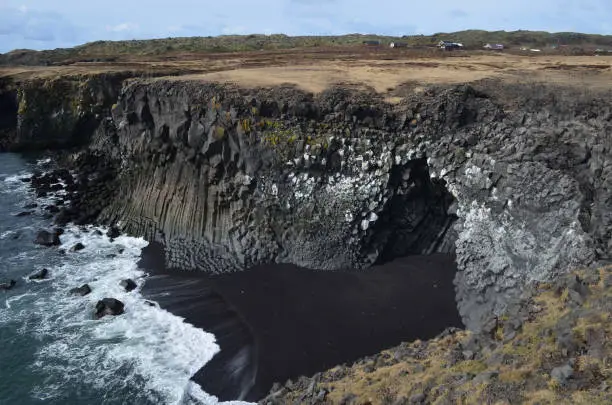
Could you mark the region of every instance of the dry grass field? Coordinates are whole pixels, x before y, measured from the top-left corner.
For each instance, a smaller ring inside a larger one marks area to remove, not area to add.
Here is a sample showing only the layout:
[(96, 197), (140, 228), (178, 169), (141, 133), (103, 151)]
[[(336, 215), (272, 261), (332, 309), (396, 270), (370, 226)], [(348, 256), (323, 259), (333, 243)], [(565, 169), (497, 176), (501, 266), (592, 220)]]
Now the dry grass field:
[(174, 56), (165, 60), (146, 61), (141, 58), (130, 61), (111, 63), (93, 63), (81, 62), (56, 66), (25, 66), (0, 67), (0, 77), (11, 77), (17, 81), (36, 77), (47, 78), (96, 74), (107, 72), (132, 72), (150, 77), (171, 77), (175, 79), (209, 82), (226, 82), (248, 87), (271, 86), (285, 84), (293, 84), (305, 90), (317, 93), (332, 85), (370, 86), (380, 93), (392, 94), (394, 89), (406, 82), (421, 84), (467, 83), (485, 79), (497, 79), (505, 81), (532, 81), (600, 88), (612, 88), (612, 57), (600, 56), (577, 56), (493, 53), (479, 51), (447, 52), (436, 50), (424, 50), (347, 47), (317, 48), (194, 55), (190, 54)]

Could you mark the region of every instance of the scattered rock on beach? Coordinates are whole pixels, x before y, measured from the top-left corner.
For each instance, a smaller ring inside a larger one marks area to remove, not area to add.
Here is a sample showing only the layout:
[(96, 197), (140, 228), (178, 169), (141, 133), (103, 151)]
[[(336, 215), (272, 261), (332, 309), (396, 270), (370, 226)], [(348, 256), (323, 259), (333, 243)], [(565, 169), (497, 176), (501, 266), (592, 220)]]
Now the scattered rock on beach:
[(88, 284), (84, 284), (83, 286), (71, 289), (70, 292), (71, 294), (83, 296), (88, 295), (92, 291), (89, 285)]
[(95, 313), (94, 315), (96, 319), (100, 319), (108, 315), (113, 315), (111, 316), (119, 315), (124, 313), (124, 304), (120, 301), (116, 299), (112, 298), (105, 298), (97, 302)]
[(39, 271), (33, 274), (28, 277), (29, 280), (41, 280), (46, 278), (48, 274), (48, 269), (44, 268)]
[(130, 292), (137, 288), (137, 285), (133, 280), (129, 279), (125, 279), (120, 282), (120, 286), (124, 288), (126, 290), (124, 291)]

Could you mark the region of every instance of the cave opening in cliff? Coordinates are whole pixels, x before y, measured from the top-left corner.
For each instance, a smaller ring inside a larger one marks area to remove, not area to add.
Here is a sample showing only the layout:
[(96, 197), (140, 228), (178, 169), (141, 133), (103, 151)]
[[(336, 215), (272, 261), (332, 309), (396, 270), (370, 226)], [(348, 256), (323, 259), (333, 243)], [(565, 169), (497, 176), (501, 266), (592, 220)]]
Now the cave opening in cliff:
[(377, 264), (381, 265), (400, 257), (438, 253), (454, 255), (455, 243), (457, 236), (453, 226), (457, 219), (455, 199), (447, 189), (445, 181), (441, 179), (432, 178), (425, 158), (414, 160), (403, 166), (397, 166), (392, 170), (389, 187), (397, 191), (388, 203), (388, 207), (375, 228), (375, 236), (384, 240), (384, 247), (377, 260)]

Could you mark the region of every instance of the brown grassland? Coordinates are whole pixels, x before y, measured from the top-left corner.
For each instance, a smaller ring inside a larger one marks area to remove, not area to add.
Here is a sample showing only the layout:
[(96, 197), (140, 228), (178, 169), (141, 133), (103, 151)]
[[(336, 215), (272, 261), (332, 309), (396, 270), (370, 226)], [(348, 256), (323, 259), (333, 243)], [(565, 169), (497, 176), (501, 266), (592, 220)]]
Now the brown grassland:
[(437, 49), (390, 49), (385, 47), (375, 48), (353, 46), (346, 47), (312, 48), (279, 50), (175, 55), (167, 60), (140, 57), (122, 62), (77, 62), (51, 66), (0, 66), (0, 77), (12, 78), (17, 81), (35, 78), (48, 78), (90, 75), (105, 73), (124, 72), (146, 77), (169, 77), (206, 82), (225, 82), (247, 87), (273, 86), (284, 84), (293, 84), (307, 91), (317, 93), (332, 85), (367, 86), (387, 95), (392, 100), (402, 96), (397, 86), (411, 82), (410, 91), (418, 91), (419, 85), (465, 83), (486, 79), (494, 79), (513, 82), (527, 81), (546, 82), (590, 88), (609, 88), (612, 83), (612, 57), (589, 55), (575, 56), (555, 54), (514, 53), (502, 53), (479, 51), (465, 51), (447, 52)]

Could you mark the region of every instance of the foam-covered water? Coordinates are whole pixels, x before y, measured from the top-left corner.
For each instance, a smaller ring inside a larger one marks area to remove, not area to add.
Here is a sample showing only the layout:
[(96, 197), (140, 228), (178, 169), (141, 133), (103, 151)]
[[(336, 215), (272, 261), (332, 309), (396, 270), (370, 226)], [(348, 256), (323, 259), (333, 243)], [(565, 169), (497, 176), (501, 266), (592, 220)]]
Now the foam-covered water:
[[(100, 228), (102, 235), (95, 232), (96, 228), (68, 226), (60, 239), (67, 254), (61, 255), (56, 248), (37, 247), (32, 242), (38, 229), (50, 227), (50, 221), (42, 216), (42, 208), (31, 216), (15, 217), (25, 203), (34, 201), (33, 194), (21, 180), (36, 165), (44, 167), (49, 161), (27, 163), (15, 155), (0, 155), (0, 282), (14, 279), (19, 283), (9, 292), (0, 292), (0, 404), (37, 404), (43, 401), (50, 404), (214, 404), (218, 401), (204, 392), (189, 379), (199, 369), (219, 350), (213, 335), (196, 328), (157, 306), (150, 306), (139, 292), (147, 277), (137, 264), (141, 251), (148, 243), (142, 239), (123, 236), (111, 241)], [(94, 321), (92, 316), (96, 302), (105, 297), (117, 298), (125, 304), (125, 314)], [(26, 276), (44, 267), (49, 270), (48, 279), (40, 281), (30, 281)], [(93, 292), (84, 297), (68, 294), (69, 290), (87, 283)], [(118, 284), (126, 277), (135, 280), (140, 288), (128, 293)], [(74, 253), (68, 249), (78, 242), (86, 246), (84, 250)], [(43, 206), (54, 198), (48, 196), (47, 201), (36, 201)]]

